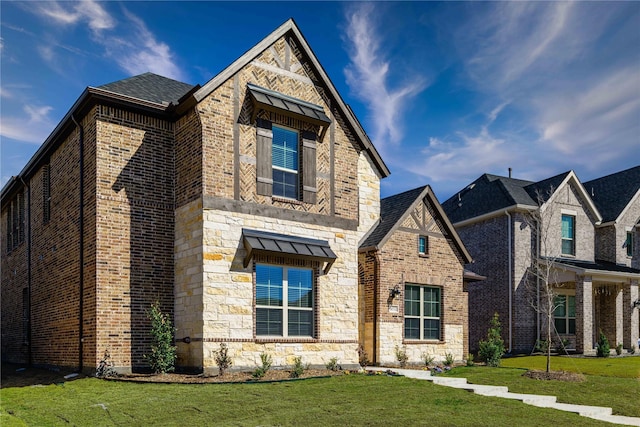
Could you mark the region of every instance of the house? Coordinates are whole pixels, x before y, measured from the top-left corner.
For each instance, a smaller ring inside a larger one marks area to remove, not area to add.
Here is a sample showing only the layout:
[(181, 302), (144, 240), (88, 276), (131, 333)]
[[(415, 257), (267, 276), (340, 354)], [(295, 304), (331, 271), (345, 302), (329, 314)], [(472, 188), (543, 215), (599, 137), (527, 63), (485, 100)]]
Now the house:
[(465, 360), (468, 352), (468, 338), (467, 334), (468, 314), (467, 298), (463, 281), (465, 264), (471, 262), (471, 257), (444, 212), (431, 187), (427, 185), (389, 197), (381, 200), (380, 219), (360, 245), (359, 254), (360, 286), (360, 343), (368, 359), (381, 365), (397, 363), (396, 350), (405, 352), (410, 363), (419, 363), (427, 355), (441, 362), (449, 353), (456, 360)]
[[(357, 367), (362, 313), (359, 291), (359, 245), (380, 221), (380, 183), (390, 172), (349, 107), (344, 102), (293, 20), (287, 21), (204, 85), (187, 84), (149, 73), (86, 89), (19, 175), (12, 178), (2, 190), (2, 361), (72, 367), (91, 372), (108, 351), (118, 372), (146, 369), (150, 342), (148, 310), (155, 301), (174, 321), (179, 369), (216, 373), (215, 351), (227, 343), (234, 369), (255, 369), (263, 352), (272, 355), (274, 366), (290, 366), (298, 355), (306, 365), (323, 366), (334, 357), (343, 368)], [(415, 283), (443, 286), (443, 313), (448, 313), (449, 298), (460, 291), (462, 264), (468, 257), (430, 190), (424, 190), (416, 203), (423, 203), (436, 221), (426, 232), (433, 250), (429, 262), (436, 263), (441, 253), (453, 270), (420, 268), (438, 280), (412, 279)], [(456, 355), (463, 353), (465, 304), (451, 300), (459, 314), (442, 320), (442, 340), (455, 340)], [(387, 255), (403, 231), (393, 229), (382, 248)], [(411, 270), (406, 275), (407, 281), (419, 272)]]
[[(632, 255), (621, 264), (616, 246), (622, 247), (628, 231), (637, 224), (640, 205), (638, 171), (634, 169), (583, 185), (573, 171), (568, 172), (537, 182), (484, 174), (443, 203), (443, 207), (474, 259), (473, 269), (487, 279), (469, 286), (469, 329), (471, 350), (477, 350), (478, 341), (485, 337), (491, 316), (496, 312), (500, 315), (505, 341), (509, 352), (532, 352), (538, 339), (545, 339), (546, 316), (539, 313), (544, 306), (540, 302), (541, 287), (532, 274), (534, 267), (546, 262), (551, 266), (549, 278), (556, 296), (553, 314), (554, 340), (566, 340), (569, 348), (581, 353), (592, 351), (595, 346), (598, 332), (602, 330), (611, 343), (621, 343), (628, 349), (637, 342), (639, 332), (637, 303), (640, 274)], [(607, 227), (613, 227), (620, 237), (615, 241), (606, 237), (612, 233)], [(622, 216), (627, 225), (614, 224)], [(616, 200), (616, 208), (611, 208), (610, 197)]]

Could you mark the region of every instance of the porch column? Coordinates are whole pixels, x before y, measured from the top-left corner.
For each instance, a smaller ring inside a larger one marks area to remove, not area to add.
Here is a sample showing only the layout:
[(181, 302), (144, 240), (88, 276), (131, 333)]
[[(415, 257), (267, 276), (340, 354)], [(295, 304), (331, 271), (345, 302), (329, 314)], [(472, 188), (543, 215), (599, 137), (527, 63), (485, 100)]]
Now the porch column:
[(579, 353), (591, 352), (593, 349), (593, 297), (592, 280), (591, 276), (576, 276), (576, 351)]
[(623, 324), (624, 334), (622, 343), (625, 349), (630, 349), (632, 345), (638, 348), (638, 344), (640, 324), (640, 309), (633, 308), (633, 303), (640, 297), (638, 280), (631, 280), (630, 284), (624, 286), (623, 295)]
[(611, 348), (615, 348), (619, 343), (623, 343), (624, 332), (623, 321), (623, 314), (624, 310), (623, 301), (624, 286), (620, 289), (616, 284), (615, 309), (615, 328), (616, 342), (611, 344)]

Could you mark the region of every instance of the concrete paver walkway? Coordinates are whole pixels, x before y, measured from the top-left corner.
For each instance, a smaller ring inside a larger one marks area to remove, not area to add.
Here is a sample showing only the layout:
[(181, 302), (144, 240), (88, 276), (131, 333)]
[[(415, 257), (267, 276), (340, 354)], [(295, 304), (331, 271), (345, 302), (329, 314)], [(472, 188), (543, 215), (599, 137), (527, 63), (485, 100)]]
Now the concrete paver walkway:
[(406, 377), (430, 381), (435, 384), (467, 390), (481, 395), (488, 396), (519, 400), (526, 404), (539, 407), (556, 409), (576, 413), (582, 416), (602, 421), (623, 425), (636, 426), (640, 426), (640, 418), (615, 415), (612, 415), (612, 408), (606, 407), (569, 404), (565, 403), (558, 403), (556, 396), (514, 393), (509, 392), (507, 387), (501, 386), (494, 386), (474, 384), (469, 384), (465, 378), (448, 377), (440, 376), (432, 376), (430, 371), (407, 369), (401, 369), (381, 367), (367, 367), (366, 370), (373, 371), (385, 371), (390, 370)]

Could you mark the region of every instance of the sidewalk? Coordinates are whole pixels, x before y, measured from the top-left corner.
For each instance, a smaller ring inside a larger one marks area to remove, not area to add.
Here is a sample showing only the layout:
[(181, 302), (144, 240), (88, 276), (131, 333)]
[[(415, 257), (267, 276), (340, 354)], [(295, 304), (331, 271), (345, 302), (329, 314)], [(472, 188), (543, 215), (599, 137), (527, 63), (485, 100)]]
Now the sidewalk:
[(503, 386), (494, 386), (473, 384), (469, 384), (465, 378), (461, 378), (440, 376), (432, 376), (430, 371), (376, 367), (366, 367), (365, 369), (371, 371), (385, 371), (390, 370), (406, 377), (430, 381), (438, 385), (446, 386), (471, 391), (479, 395), (519, 400), (526, 404), (546, 408), (550, 408), (569, 412), (573, 412), (585, 417), (616, 424), (634, 426), (640, 426), (640, 418), (615, 415), (612, 415), (612, 409), (608, 407), (577, 405), (562, 403), (558, 403), (556, 396), (512, 393), (508, 391), (508, 388)]

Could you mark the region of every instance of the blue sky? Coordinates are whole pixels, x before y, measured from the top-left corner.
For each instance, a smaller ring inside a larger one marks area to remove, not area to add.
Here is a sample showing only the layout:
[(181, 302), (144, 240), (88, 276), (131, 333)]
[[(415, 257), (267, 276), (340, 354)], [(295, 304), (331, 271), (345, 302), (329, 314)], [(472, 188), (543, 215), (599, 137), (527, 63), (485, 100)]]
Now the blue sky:
[(149, 71), (192, 84), (203, 84), (292, 16), (345, 101), (350, 104), (393, 174), (382, 182), (382, 197), (429, 183), (442, 202), (484, 172), (505, 175), (512, 166), (516, 178), (538, 180), (572, 169), (585, 181), (640, 164), (640, 2), (443, 2), (258, 2), (1, 2), (0, 186), (16, 176), (87, 86), (97, 86)]

